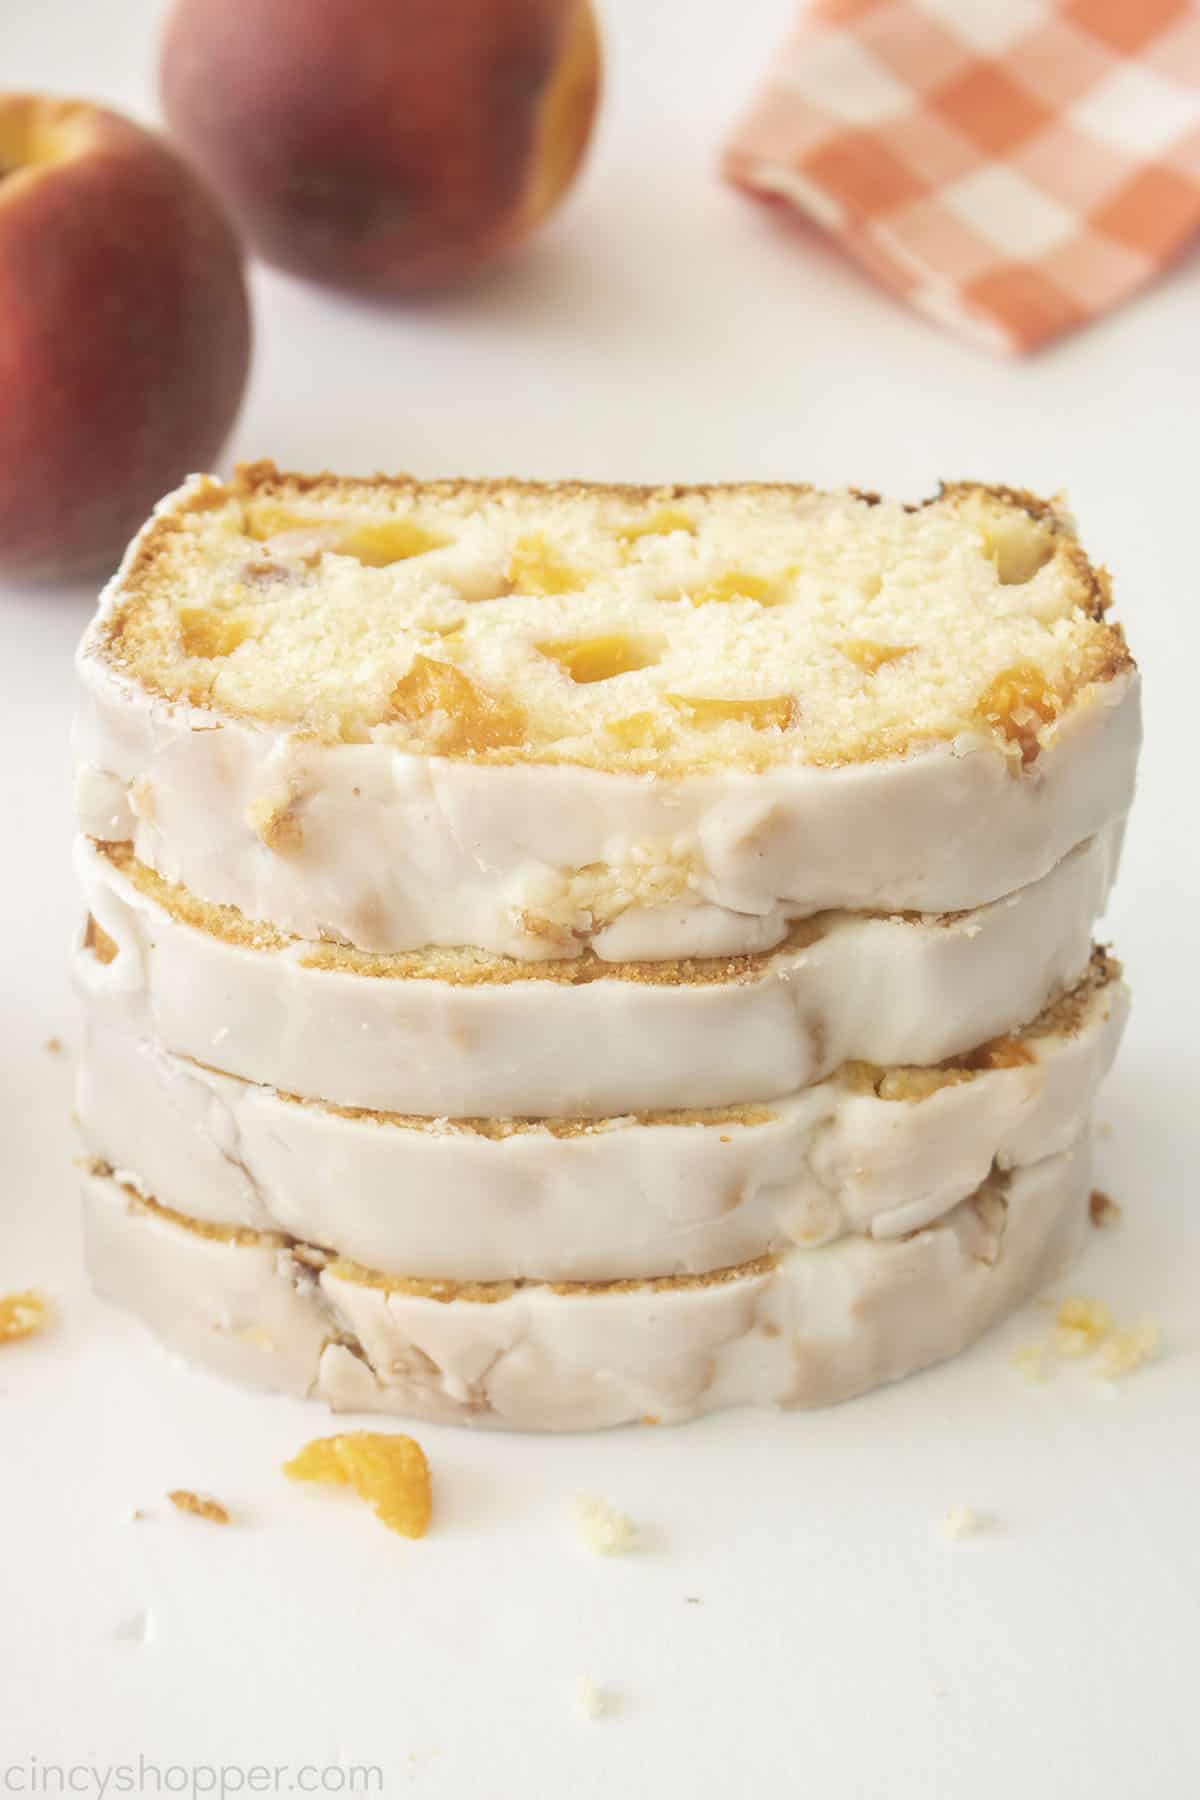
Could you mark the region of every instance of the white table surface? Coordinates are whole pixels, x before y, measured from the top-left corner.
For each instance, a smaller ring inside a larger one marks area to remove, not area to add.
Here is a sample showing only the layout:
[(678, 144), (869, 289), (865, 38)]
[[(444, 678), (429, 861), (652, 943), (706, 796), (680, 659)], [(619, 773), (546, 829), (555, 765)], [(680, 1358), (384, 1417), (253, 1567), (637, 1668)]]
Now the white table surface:
[[(1098, 1177), (1127, 1210), (1121, 1228), (1095, 1237), (1069, 1286), (1163, 1325), (1164, 1356), (1117, 1391), (1070, 1366), (1041, 1388), (1021, 1379), (1008, 1356), (1047, 1322), (1034, 1308), (956, 1364), (822, 1414), (728, 1415), (685, 1429), (546, 1439), (421, 1429), (437, 1480), (437, 1529), (415, 1546), (389, 1535), (352, 1499), (285, 1483), (278, 1465), (330, 1419), (316, 1408), (244, 1394), (168, 1363), (137, 1328), (89, 1297), (80, 1272), (67, 1059), (42, 1047), (51, 1034), (78, 1041), (64, 958), (78, 909), (68, 870), (70, 655), (93, 595), (7, 591), (0, 599), (2, 930), (0, 1289), (44, 1283), (62, 1308), (54, 1335), (0, 1352), (0, 1790), (33, 1792), (38, 1760), (76, 1769), (76, 1791), (97, 1792), (110, 1765), (220, 1765), (289, 1765), (278, 1786), (350, 1792), (349, 1764), (380, 1766), (387, 1796), (787, 1795), (1121, 1800), (1200, 1788), (1195, 1692), (1200, 1636), (1197, 1274), (1200, 1251), (1196, 739), (1200, 718), (1200, 597), (1197, 593), (1200, 262), (1196, 256), (1145, 300), (1035, 361), (995, 361), (906, 314), (813, 236), (783, 231), (714, 178), (717, 148), (790, 14), (787, 0), (607, 0), (610, 81), (597, 148), (573, 201), (527, 256), (472, 293), (400, 310), (365, 307), (259, 271), (254, 377), (230, 453), (310, 467), (635, 478), (774, 477), (867, 485), (920, 497), (945, 473), (1069, 491), (1089, 546), (1108, 563), (1146, 681), (1149, 721), (1141, 787), (1110, 927), (1136, 987), (1134, 1020), (1102, 1105)], [(86, 93), (154, 117), (152, 0), (42, 0), (4, 8), (3, 82)], [(645, 1548), (623, 1559), (590, 1559), (575, 1542), (568, 1507), (579, 1490), (601, 1493), (644, 1525)], [(226, 1532), (174, 1514), (162, 1496), (175, 1485), (214, 1491), (238, 1516)], [(938, 1523), (960, 1501), (992, 1515), (992, 1529), (951, 1544)], [(572, 1716), (578, 1674), (605, 1690), (612, 1709), (593, 1725)]]

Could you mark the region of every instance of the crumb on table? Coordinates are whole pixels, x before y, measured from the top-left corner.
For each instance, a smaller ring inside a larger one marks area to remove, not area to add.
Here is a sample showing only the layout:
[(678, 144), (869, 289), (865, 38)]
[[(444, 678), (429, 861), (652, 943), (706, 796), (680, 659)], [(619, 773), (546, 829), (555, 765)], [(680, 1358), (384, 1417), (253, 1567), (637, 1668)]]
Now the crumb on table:
[(1103, 1190), (1096, 1189), (1089, 1194), (1089, 1216), (1091, 1224), (1098, 1229), (1108, 1229), (1119, 1223), (1122, 1217), (1122, 1208)]
[(1056, 1310), (1053, 1346), (1058, 1355), (1073, 1358), (1092, 1354), (1112, 1332), (1114, 1324), (1112, 1312), (1104, 1302), (1085, 1296), (1070, 1296), (1061, 1302)]
[(582, 1496), (576, 1501), (575, 1514), (581, 1539), (588, 1548), (598, 1555), (614, 1555), (626, 1553), (634, 1548), (638, 1541), (638, 1531), (634, 1521), (597, 1496)]
[(0, 1343), (16, 1341), (35, 1334), (47, 1328), (52, 1318), (51, 1305), (47, 1297), (34, 1290), (26, 1290), (0, 1296)]
[(229, 1524), (231, 1515), (228, 1510), (221, 1502), (210, 1496), (202, 1495), (187, 1489), (169, 1490), (168, 1498), (178, 1510), (222, 1525)]
[(605, 1702), (603, 1694), (590, 1677), (584, 1674), (577, 1678), (575, 1689), (575, 1708), (580, 1717), (590, 1721), (598, 1719), (605, 1712)]
[(976, 1533), (981, 1529), (984, 1523), (983, 1516), (974, 1508), (967, 1504), (959, 1503), (950, 1507), (944, 1515), (942, 1521), (942, 1531), (947, 1538), (956, 1539)]
[(45, 1040), (44, 1047), (45, 1051), (52, 1055), (59, 1055), (63, 1053), (65, 1047), (62, 1038), (55, 1034), (50, 1036)]

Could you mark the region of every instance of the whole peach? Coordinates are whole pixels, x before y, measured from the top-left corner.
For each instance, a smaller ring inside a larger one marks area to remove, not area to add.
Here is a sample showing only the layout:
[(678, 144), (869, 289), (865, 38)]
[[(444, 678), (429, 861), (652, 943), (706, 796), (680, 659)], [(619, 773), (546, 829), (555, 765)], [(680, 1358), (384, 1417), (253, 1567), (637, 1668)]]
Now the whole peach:
[(576, 173), (592, 128), (599, 88), (600, 52), (590, 0), (177, 0), (168, 20), (162, 63), (162, 97), (171, 129), (228, 206), (249, 241), (267, 261), (303, 276), (379, 295), (402, 295), (456, 281), (525, 237), (562, 197)]
[(0, 574), (53, 580), (111, 565), (157, 498), (187, 473), (210, 465), (237, 413), (249, 360), (250, 324), (240, 247), (221, 211), (186, 165), (154, 135), (89, 102), (0, 94)]

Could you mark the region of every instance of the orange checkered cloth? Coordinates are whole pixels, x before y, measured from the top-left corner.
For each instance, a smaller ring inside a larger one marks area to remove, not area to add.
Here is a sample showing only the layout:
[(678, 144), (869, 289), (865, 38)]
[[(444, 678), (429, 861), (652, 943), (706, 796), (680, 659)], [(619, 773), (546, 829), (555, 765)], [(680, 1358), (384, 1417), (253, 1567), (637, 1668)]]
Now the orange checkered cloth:
[(993, 349), (1028, 351), (1114, 307), (1160, 274), (1200, 231), (1200, 0), (813, 0), (726, 153), (725, 173), (755, 195), (788, 202), (829, 232), (882, 282), (918, 309)]

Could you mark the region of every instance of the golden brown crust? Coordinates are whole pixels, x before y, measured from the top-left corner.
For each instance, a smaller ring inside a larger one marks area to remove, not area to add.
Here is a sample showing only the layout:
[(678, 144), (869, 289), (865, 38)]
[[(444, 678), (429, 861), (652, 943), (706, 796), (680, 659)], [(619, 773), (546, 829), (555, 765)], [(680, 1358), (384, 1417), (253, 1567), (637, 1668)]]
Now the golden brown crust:
[[(624, 1279), (612, 1281), (541, 1282), (522, 1279), (490, 1282), (453, 1281), (392, 1275), (369, 1269), (347, 1259), (334, 1258), (319, 1248), (277, 1233), (263, 1233), (199, 1221), (141, 1194), (125, 1183), (119, 1183), (131, 1211), (162, 1219), (199, 1237), (240, 1247), (287, 1248), (298, 1261), (359, 1285), (440, 1301), (462, 1300), (491, 1305), (529, 1287), (564, 1296), (599, 1295), (643, 1291), (683, 1291), (718, 1286), (768, 1273), (777, 1265), (777, 1257), (767, 1254), (740, 1264), (698, 1274)], [(92, 1174), (116, 1181), (116, 1175), (110, 1166), (98, 1161), (90, 1164)]]
[(740, 1264), (698, 1274), (600, 1281), (544, 1282), (525, 1280), (470, 1282), (395, 1276), (367, 1269), (349, 1260), (337, 1259), (329, 1265), (329, 1272), (339, 1278), (363, 1286), (441, 1302), (466, 1301), (478, 1304), (494, 1304), (526, 1289), (537, 1289), (564, 1297), (617, 1295), (638, 1292), (683, 1292), (716, 1287), (770, 1273), (777, 1265), (777, 1257), (767, 1254)]
[(1121, 980), (1122, 963), (1103, 946), (1094, 945), (1086, 973), (1076, 985), (1062, 993), (1017, 1034), (1007, 1034), (988, 1041), (967, 1052), (928, 1066), (900, 1065), (888, 1068), (857, 1060), (843, 1065), (836, 1073), (860, 1092), (891, 1102), (915, 1102), (925, 1099), (942, 1088), (967, 1082), (982, 1074), (1037, 1063), (1036, 1043), (1049, 1036), (1074, 1037), (1084, 1027), (1095, 993)]
[[(142, 1211), (164, 1218), (195, 1236), (218, 1242), (247, 1247), (288, 1248), (292, 1240), (282, 1234), (256, 1231), (250, 1228), (222, 1224), (195, 1219), (143, 1195), (127, 1183), (119, 1182), (131, 1211)], [(116, 1179), (115, 1170), (101, 1159), (93, 1158), (83, 1164), (89, 1173), (100, 1178)]]
[[(435, 1122), (424, 1116), (341, 1106), (326, 1102), (318, 1102), (277, 1090), (278, 1096), (285, 1103), (312, 1106), (338, 1117), (406, 1129), (435, 1130), (440, 1134), (474, 1136), (497, 1141), (520, 1135), (538, 1133), (562, 1139), (606, 1135), (615, 1121), (586, 1118), (459, 1118)], [(778, 1115), (769, 1107), (748, 1104), (709, 1109), (652, 1109), (621, 1115), (621, 1120), (640, 1125), (719, 1127), (726, 1126), (755, 1127), (772, 1123)]]
[[(778, 955), (803, 948), (821, 936), (833, 914), (818, 914), (794, 924), (781, 944), (771, 951), (714, 958), (650, 962), (606, 962), (588, 948), (571, 958), (533, 963), (465, 948), (447, 951), (376, 954), (339, 943), (317, 943), (289, 936), (268, 922), (251, 919), (234, 907), (200, 899), (183, 886), (173, 884), (136, 859), (130, 843), (102, 843), (92, 840), (93, 851), (177, 921), (244, 948), (275, 953), (296, 948), (304, 967), (376, 978), (438, 980), (457, 986), (502, 985), (528, 981), (546, 981), (581, 987), (602, 978), (658, 986), (725, 984), (760, 979)], [(91, 920), (86, 945), (108, 961), (99, 927)]]

